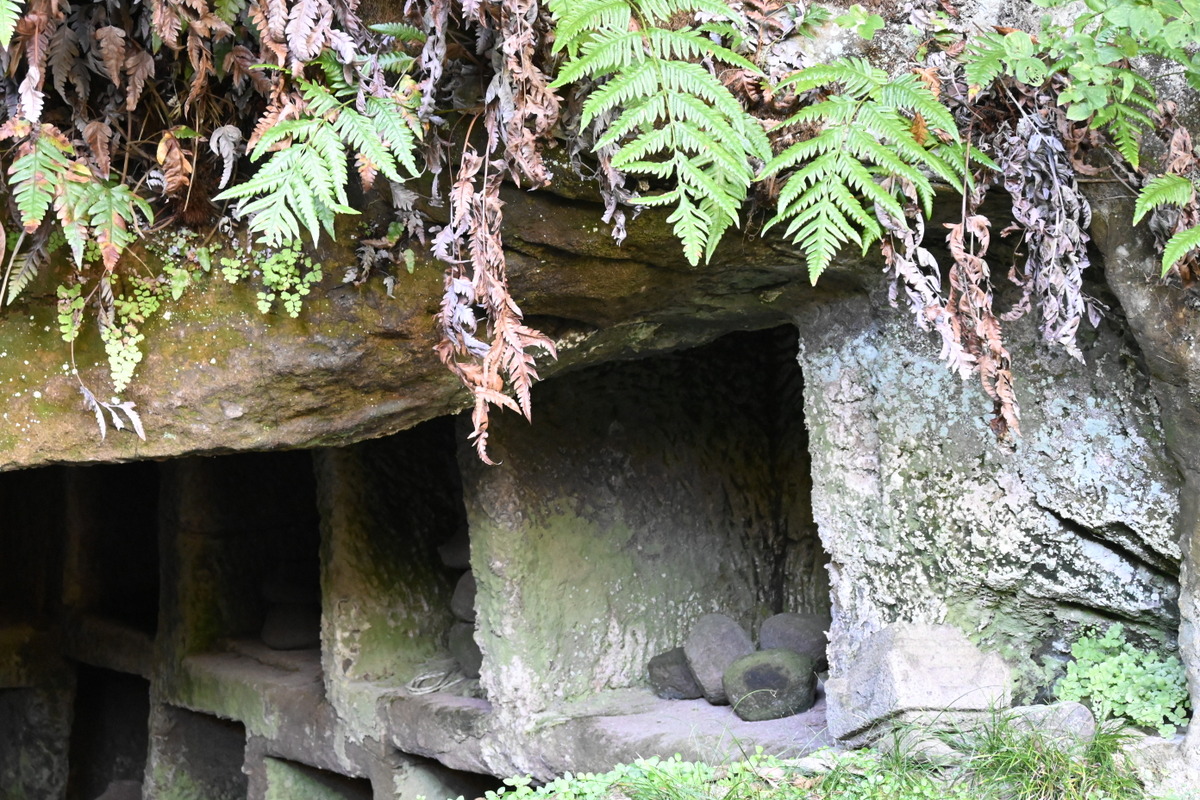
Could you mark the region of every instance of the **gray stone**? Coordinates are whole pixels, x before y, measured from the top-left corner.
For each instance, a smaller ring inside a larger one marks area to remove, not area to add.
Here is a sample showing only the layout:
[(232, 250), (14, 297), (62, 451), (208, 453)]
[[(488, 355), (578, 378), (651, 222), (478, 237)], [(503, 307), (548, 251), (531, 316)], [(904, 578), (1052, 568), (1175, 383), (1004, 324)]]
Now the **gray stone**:
[(477, 589), (476, 583), (473, 573), (469, 571), (461, 576), (455, 587), (451, 602), (451, 609), (457, 619), (464, 622), (473, 623), (476, 617), (475, 604)]
[(450, 540), (441, 545), (437, 549), (440, 559), (445, 566), (452, 569), (470, 569), (470, 545), (469, 534), (466, 529), (459, 529)]
[(737, 659), (726, 670), (723, 677), (724, 690), (735, 713), (743, 720), (758, 721), (782, 718), (805, 711), (812, 707), (816, 698), (816, 678), (813, 659), (788, 649), (770, 649), (749, 654)]
[(677, 647), (655, 656), (648, 663), (647, 670), (649, 683), (656, 696), (665, 699), (675, 700), (686, 699), (696, 699), (703, 696), (703, 692), (688, 664), (683, 648)]
[(725, 672), (734, 661), (753, 652), (754, 648), (751, 638), (737, 622), (724, 614), (708, 614), (701, 617), (691, 629), (684, 645), (687, 662), (703, 691), (705, 699), (716, 705), (722, 705), (728, 702), (723, 683)]
[(451, 628), (448, 637), (448, 646), (451, 654), (457, 662), (465, 675), (469, 678), (479, 678), (482, 664), (482, 654), (479, 646), (474, 637), (474, 627), (471, 623), (457, 622)]
[(875, 740), (885, 732), (887, 721), (905, 712), (929, 710), (986, 711), (1010, 706), (1010, 669), (998, 655), (981, 651), (954, 626), (899, 623), (881, 630), (867, 639), (859, 649), (858, 658), (836, 677), (832, 676), (825, 682), (829, 731), (838, 739), (855, 745)]
[(825, 614), (781, 613), (768, 618), (761, 624), (759, 632), (759, 648), (765, 650), (781, 648), (791, 650), (812, 659), (816, 672), (823, 672), (828, 669), (827, 648), (827, 632), (832, 625), (831, 615)]
[(894, 622), (949, 623), (1005, 653), (1015, 673), (1015, 701), (1028, 704), (1047, 681), (1045, 655), (1065, 656), (1063, 643), (1097, 614), (1120, 619), (1149, 636), (1171, 637), (1178, 628), (1180, 481), (1143, 376), (1126, 356), (1126, 333), (1108, 322), (1082, 340), (1087, 365), (1045, 348), (1032, 317), (1005, 326), (1005, 341), (1015, 363), (1040, 365), (1015, 377), (1022, 400), (1021, 435), (1011, 447), (998, 443), (980, 419), (987, 410), (977, 388), (945, 369), (932, 338), (917, 331), (909, 317), (875, 309), (863, 298), (818, 317), (797, 318), (813, 476), (812, 509), (829, 555), (833, 619), (828, 654), (834, 679), (852, 667), (866, 638)]
[(1007, 712), (1008, 719), (1015, 729), (1036, 732), (1049, 742), (1063, 749), (1074, 749), (1091, 741), (1096, 734), (1097, 726), (1093, 713), (1083, 704), (1072, 701), (1061, 701), (1051, 704), (1014, 707)]
[(141, 781), (127, 780), (112, 781), (103, 793), (96, 798), (96, 800), (142, 800), (142, 785)]
[(319, 606), (304, 604), (281, 604), (273, 604), (268, 609), (261, 633), (261, 640), (269, 647), (276, 650), (297, 650), (318, 648), (320, 644), (321, 611)]

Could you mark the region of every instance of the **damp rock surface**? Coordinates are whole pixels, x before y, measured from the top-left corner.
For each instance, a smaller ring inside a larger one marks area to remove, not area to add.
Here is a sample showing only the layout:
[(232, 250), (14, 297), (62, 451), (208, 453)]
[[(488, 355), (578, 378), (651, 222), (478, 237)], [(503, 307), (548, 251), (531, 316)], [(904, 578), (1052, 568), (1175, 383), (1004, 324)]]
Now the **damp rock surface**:
[(723, 687), (729, 702), (738, 717), (747, 721), (759, 721), (783, 718), (808, 710), (816, 701), (816, 682), (813, 659), (787, 649), (768, 649), (745, 655), (733, 662), (723, 674)]

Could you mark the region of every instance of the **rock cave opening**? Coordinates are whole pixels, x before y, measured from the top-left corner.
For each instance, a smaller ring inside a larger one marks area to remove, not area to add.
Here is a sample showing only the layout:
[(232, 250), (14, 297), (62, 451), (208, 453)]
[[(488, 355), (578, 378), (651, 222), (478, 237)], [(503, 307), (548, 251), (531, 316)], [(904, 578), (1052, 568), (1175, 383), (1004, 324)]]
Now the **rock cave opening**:
[(121, 782), (168, 800), (184, 785), (203, 787), (204, 797), (266, 799), (310, 783), (332, 798), (368, 797), (381, 786), (418, 787), (425, 796), (480, 793), (497, 774), (596, 771), (647, 754), (719, 758), (748, 745), (796, 755), (826, 743), (823, 703), (798, 716), (763, 722), (744, 722), (727, 706), (657, 697), (646, 687), (651, 658), (681, 645), (700, 616), (724, 613), (754, 637), (764, 620), (780, 612), (829, 614), (828, 562), (815, 529), (795, 329), (731, 334), (700, 348), (567, 372), (537, 386), (535, 425), (506, 414), (493, 422), (493, 452), (502, 467), (483, 466), (465, 439), (462, 418), (441, 417), (385, 438), (324, 450), (240, 454), (11, 473), (0, 478), (0, 494), (15, 512), (2, 544), (19, 557), (3, 559), (0, 711), (13, 753), (38, 753), (39, 771), (0, 763), (12, 786), (71, 800), (91, 800)]

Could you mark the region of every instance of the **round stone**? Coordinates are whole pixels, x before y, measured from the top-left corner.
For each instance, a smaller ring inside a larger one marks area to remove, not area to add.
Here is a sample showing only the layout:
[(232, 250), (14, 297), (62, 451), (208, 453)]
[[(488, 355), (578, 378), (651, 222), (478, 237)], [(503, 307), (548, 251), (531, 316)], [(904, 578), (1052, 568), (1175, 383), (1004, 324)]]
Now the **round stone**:
[(739, 658), (755, 651), (749, 634), (736, 621), (723, 614), (709, 614), (703, 616), (695, 623), (685, 642), (684, 649), (688, 665), (700, 686), (706, 700), (715, 705), (722, 705), (728, 702), (723, 683), (723, 676), (731, 664)]
[(772, 649), (749, 654), (738, 659), (725, 671), (723, 680), (725, 691), (736, 714), (743, 720), (756, 721), (784, 718), (807, 710), (815, 703), (816, 677), (812, 659), (787, 649)]

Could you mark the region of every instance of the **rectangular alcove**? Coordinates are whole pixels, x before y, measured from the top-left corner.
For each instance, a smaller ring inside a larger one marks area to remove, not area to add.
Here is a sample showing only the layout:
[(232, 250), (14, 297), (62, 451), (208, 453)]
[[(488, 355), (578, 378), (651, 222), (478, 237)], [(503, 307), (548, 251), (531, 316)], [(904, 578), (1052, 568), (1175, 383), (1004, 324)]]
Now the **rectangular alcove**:
[(190, 800), (197, 797), (206, 800), (247, 800), (248, 781), (243, 769), (246, 734), (245, 726), (237, 722), (168, 705), (154, 707), (151, 715), (149, 767), (146, 774), (147, 784), (144, 796), (165, 800)]
[(82, 665), (77, 671), (75, 698), (68, 759), (70, 768), (66, 800), (93, 800), (102, 795), (111, 784), (123, 781), (141, 783), (144, 775), (148, 751), (148, 729), (150, 713), (150, 683), (143, 677)]
[(65, 652), (76, 660), (99, 667), (149, 677), (154, 639), (159, 623), (160, 566), (158, 532), (159, 465), (150, 461), (125, 464), (65, 468), (64, 484), (66, 528), (63, 585)]
[[(548, 756), (514, 761), (509, 767), (543, 773), (597, 769), (650, 752), (726, 759), (739, 742), (793, 755), (826, 744), (822, 703), (806, 714), (774, 722), (743, 723), (727, 708), (696, 701), (661, 701), (647, 690), (646, 666), (651, 657), (682, 644), (694, 622), (707, 612), (729, 615), (754, 636), (762, 620), (781, 611), (827, 614), (830, 606), (826, 559), (811, 516), (811, 486), (795, 330), (785, 328), (729, 335), (701, 348), (629, 362), (608, 364), (549, 379), (534, 388), (535, 423), (495, 413), (488, 442), (499, 467), (485, 466), (466, 448), (460, 454), (477, 596), (476, 637), (483, 653), (482, 684), (498, 715), (498, 730), (531, 731)], [(590, 741), (585, 748), (559, 740)]]
[(262, 733), (293, 713), (321, 714), (324, 700), (320, 660), (320, 601), (319, 532), (311, 454), (297, 451), (183, 459), (165, 464), (161, 537), (165, 560), (163, 573), (170, 619), (166, 653), (169, 681), (166, 699), (199, 710), (242, 721)]

